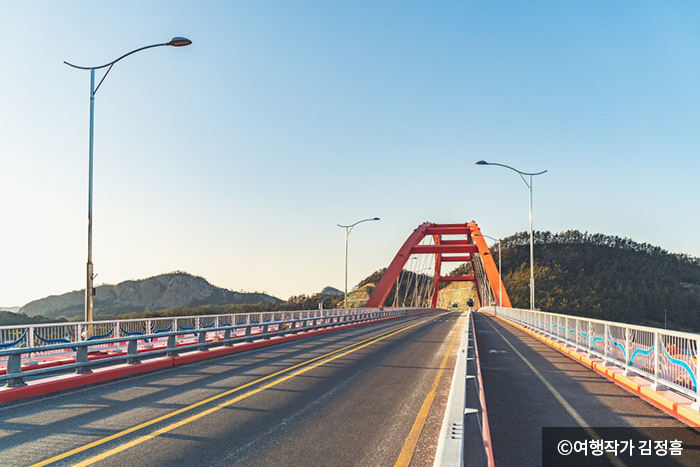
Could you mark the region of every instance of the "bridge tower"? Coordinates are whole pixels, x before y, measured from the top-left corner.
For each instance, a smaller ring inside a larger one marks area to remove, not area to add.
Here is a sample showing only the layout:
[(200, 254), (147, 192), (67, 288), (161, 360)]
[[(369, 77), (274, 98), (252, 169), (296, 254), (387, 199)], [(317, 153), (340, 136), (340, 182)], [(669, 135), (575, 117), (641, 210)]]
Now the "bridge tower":
[[(382, 307), (399, 275), (412, 255), (435, 255), (433, 287), (431, 298), (431, 307), (436, 308), (439, 289), (441, 282), (463, 281), (475, 283), (480, 302), (483, 306), (492, 302), (504, 307), (512, 307), (505, 288), (501, 286), (499, 273), (485, 240), (475, 221), (462, 224), (438, 224), (426, 222), (417, 227), (401, 247), (376, 287), (366, 305), (368, 307)], [(449, 262), (471, 262), (473, 274), (466, 276), (441, 276), (442, 264)], [(432, 237), (434, 244), (426, 245), (419, 244), (427, 237)]]

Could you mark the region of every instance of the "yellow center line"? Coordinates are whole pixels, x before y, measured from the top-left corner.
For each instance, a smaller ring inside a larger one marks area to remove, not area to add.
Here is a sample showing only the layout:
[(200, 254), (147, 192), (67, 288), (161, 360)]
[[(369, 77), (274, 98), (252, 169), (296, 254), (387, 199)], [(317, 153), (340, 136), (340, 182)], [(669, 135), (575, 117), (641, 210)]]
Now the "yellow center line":
[(425, 424), (431, 407), (434, 401), (436, 391), (445, 368), (448, 359), (451, 353), (457, 338), (460, 334), (464, 321), (461, 321), (448, 349), (443, 358), (432, 386), (422, 405), (418, 415), (412, 427), (396, 462), (394, 467), (400, 467), (409, 466), (415, 451), (416, 447)]
[[(253, 395), (263, 390), (276, 385), (293, 377), (367, 346), (421, 324), (437, 319), (446, 313), (426, 319), (413, 324), (384, 332), (369, 338), (297, 364), (216, 395), (130, 428), (63, 453), (32, 465), (31, 467), (38, 467), (47, 465), (143, 429), (155, 424), (232, 394), (262, 382), (292, 371), (303, 366), (316, 362), (317, 363), (293, 374), (237, 397), (225, 403), (184, 420), (107, 452), (77, 465), (87, 465), (110, 456), (128, 448), (197, 419), (201, 417)], [(333, 356), (327, 360), (319, 362), (317, 361)]]

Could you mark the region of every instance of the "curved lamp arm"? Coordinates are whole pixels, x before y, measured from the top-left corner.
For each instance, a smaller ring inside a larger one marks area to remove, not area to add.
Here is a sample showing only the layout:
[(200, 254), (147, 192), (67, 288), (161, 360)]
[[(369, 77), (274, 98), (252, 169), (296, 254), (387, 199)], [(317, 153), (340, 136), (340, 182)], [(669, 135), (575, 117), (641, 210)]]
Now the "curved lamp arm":
[(488, 238), (496, 242), (500, 242), (500, 240), (495, 238), (491, 236), (486, 235), (477, 233), (474, 234), (474, 236), (480, 236), (486, 238)]
[(352, 229), (357, 225), (364, 222), (371, 221), (378, 221), (381, 219), (377, 217), (373, 218), (369, 218), (361, 220), (350, 225), (345, 225), (337, 224), (339, 227), (348, 229), (348, 235)]
[(487, 165), (500, 166), (511, 170), (519, 174), (527, 186), (530, 187), (530, 184), (526, 180), (524, 176), (534, 176), (543, 174), (547, 172), (547, 170), (535, 173), (531, 173), (523, 172), (512, 167), (504, 164), (496, 163), (491, 163), (481, 160), (474, 163), (477, 165)]
[(140, 51), (147, 49), (164, 46), (169, 46), (180, 47), (190, 45), (192, 41), (183, 37), (173, 37), (169, 42), (150, 45), (135, 49), (104, 65), (92, 67), (87, 67), (75, 65), (64, 60), (64, 64), (77, 69), (88, 70), (96, 70), (108, 67), (108, 69), (93, 92), (93, 96), (96, 93), (102, 83), (111, 70), (112, 66), (128, 56)]
[(112, 65), (126, 57), (137, 52), (147, 49), (156, 47), (165, 46), (174, 46), (178, 47), (190, 45), (192, 41), (186, 38), (182, 37), (173, 37), (169, 42), (150, 45), (133, 50), (110, 62), (104, 65), (92, 67), (84, 67), (75, 65), (68, 62), (64, 61), (64, 63), (74, 68), (89, 70), (90, 69), (99, 69), (107, 67)]

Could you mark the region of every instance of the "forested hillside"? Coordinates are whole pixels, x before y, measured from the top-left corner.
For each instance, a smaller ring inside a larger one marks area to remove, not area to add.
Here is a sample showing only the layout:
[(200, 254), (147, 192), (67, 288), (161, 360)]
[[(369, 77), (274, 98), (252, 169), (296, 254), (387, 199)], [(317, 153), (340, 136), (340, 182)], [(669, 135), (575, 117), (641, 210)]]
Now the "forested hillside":
[[(700, 259), (686, 255), (670, 253), (662, 248), (624, 238), (575, 231), (561, 233), (535, 232), (535, 245), (536, 307), (542, 310), (652, 326), (663, 327), (665, 309), (668, 317), (668, 327), (680, 330), (700, 331)], [(524, 232), (503, 239), (502, 259), (504, 274), (504, 284), (514, 307), (529, 308), (529, 236)], [(498, 256), (498, 249), (496, 244), (492, 252), (495, 260)]]

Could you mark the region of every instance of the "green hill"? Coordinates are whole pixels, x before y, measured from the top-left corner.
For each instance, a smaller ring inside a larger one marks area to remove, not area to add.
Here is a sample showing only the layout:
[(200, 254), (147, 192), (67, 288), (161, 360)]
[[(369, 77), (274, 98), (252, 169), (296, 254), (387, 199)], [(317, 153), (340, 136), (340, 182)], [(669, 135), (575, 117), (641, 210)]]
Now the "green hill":
[[(662, 248), (624, 238), (571, 230), (563, 233), (535, 232), (535, 259), (536, 307), (544, 311), (659, 327), (664, 327), (664, 312), (668, 313), (668, 328), (694, 332), (700, 332), (700, 258), (670, 253)], [(529, 309), (529, 235), (525, 231), (503, 239), (502, 261), (505, 287), (514, 307)], [(441, 284), (438, 306), (475, 297), (475, 293), (466, 286), (457, 284)], [(351, 298), (366, 299), (366, 289), (378, 283), (384, 272), (383, 268), (367, 277), (353, 291)], [(399, 297), (412, 296), (413, 280), (410, 271), (402, 282)], [(449, 275), (471, 274), (470, 264), (465, 264), (452, 271)], [(386, 300), (387, 307), (394, 303), (395, 285)], [(492, 250), (494, 260), (498, 258), (497, 244)], [(464, 297), (452, 293), (462, 287)]]
[[(688, 331), (700, 331), (700, 259), (686, 255), (670, 253), (659, 247), (637, 242), (630, 239), (571, 230), (556, 234), (541, 232), (535, 232), (535, 258), (536, 308), (547, 311), (664, 328), (664, 312), (667, 312), (669, 328)], [(524, 232), (503, 239), (502, 257), (505, 287), (514, 307), (529, 308), (529, 236)], [(493, 254), (496, 259), (498, 250), (494, 247)]]

